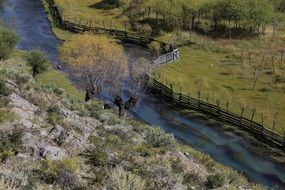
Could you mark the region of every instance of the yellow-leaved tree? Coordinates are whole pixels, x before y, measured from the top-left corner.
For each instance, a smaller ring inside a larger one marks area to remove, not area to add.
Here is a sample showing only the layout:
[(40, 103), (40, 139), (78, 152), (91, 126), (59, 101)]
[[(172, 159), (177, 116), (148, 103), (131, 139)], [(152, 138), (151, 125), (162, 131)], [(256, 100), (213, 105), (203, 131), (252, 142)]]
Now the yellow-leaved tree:
[(64, 43), (60, 50), (62, 60), (72, 66), (83, 78), (86, 86), (86, 95), (85, 100), (88, 101), (97, 93), (103, 91), (111, 94), (114, 98), (114, 103), (118, 106), (120, 115), (122, 115), (124, 109), (129, 109), (135, 106), (138, 101), (138, 97), (135, 92), (131, 94), (131, 97), (124, 104), (123, 99), (123, 90), (125, 81), (129, 74), (130, 68), (127, 57), (122, 46), (121, 46), (114, 40), (107, 37), (108, 36), (100, 35), (85, 34), (76, 36), (72, 39)]

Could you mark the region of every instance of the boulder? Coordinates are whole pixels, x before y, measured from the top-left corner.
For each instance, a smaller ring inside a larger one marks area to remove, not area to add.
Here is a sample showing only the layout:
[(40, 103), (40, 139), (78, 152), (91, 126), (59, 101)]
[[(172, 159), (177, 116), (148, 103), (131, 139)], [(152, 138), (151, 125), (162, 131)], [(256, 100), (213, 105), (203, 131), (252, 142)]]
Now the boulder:
[(67, 155), (66, 151), (58, 147), (54, 146), (53, 146), (47, 145), (49, 146), (44, 146), (40, 148), (40, 152), (39, 153), (41, 157), (45, 159), (56, 160), (60, 160), (66, 157), (67, 157)]

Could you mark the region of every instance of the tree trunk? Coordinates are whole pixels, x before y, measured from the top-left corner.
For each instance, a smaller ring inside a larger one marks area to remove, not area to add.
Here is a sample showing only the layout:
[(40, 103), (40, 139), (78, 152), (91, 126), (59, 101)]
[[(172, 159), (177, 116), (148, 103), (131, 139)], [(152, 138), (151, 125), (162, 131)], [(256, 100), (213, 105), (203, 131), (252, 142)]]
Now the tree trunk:
[(36, 76), (36, 72), (37, 73), (35, 69), (34, 68), (32, 75), (35, 79)]
[(191, 26), (191, 30), (194, 31), (195, 29), (195, 22), (196, 16), (192, 16)]
[(158, 12), (156, 10), (156, 23), (158, 23)]
[(232, 34), (231, 21), (229, 21), (229, 40), (233, 39), (232, 38)]
[(89, 102), (87, 101), (91, 100), (91, 93), (89, 89), (86, 89), (85, 102)]
[(124, 106), (122, 98), (119, 96), (115, 96), (114, 101), (115, 105), (117, 105), (119, 109), (119, 117), (123, 116), (123, 112)]

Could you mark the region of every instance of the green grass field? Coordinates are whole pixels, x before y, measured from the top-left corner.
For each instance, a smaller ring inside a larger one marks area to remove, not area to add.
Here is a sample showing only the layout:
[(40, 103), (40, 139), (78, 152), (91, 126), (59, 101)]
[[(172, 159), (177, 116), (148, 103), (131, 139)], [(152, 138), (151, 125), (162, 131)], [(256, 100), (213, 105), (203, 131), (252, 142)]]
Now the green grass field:
[(65, 73), (62, 72), (51, 68), (47, 72), (40, 74), (36, 79), (38, 83), (44, 86), (50, 85), (55, 87), (64, 89), (66, 93), (67, 94), (71, 97), (80, 100), (84, 100), (84, 92), (75, 87), (68, 78)]
[(120, 29), (124, 29), (124, 21), (128, 20), (127, 19), (124, 15), (121, 14), (121, 10), (119, 9), (113, 9), (109, 10), (103, 9), (98, 9), (91, 7), (89, 7), (97, 3), (102, 2), (99, 0), (55, 0), (56, 4), (59, 6), (63, 13), (64, 18), (67, 19), (71, 19), (73, 22), (76, 17), (77, 19), (77, 23), (81, 18), (83, 24), (88, 21), (92, 21), (92, 26), (110, 27)]
[[(164, 83), (172, 84), (176, 92), (182, 91), (182, 93), (197, 97), (197, 92), (199, 88), (204, 100), (208, 98), (209, 102), (214, 103), (219, 100), (221, 104), (224, 108), (228, 100), (229, 104), (229, 110), (239, 114), (242, 107), (246, 107), (245, 116), (251, 119), (252, 110), (256, 109), (254, 120), (261, 123), (261, 115), (264, 115), (264, 123), (268, 128), (272, 128), (275, 114), (278, 112), (275, 130), (279, 133), (283, 134), (285, 119), (285, 60), (284, 65), (280, 65), (281, 60), (278, 51), (284, 47), (285, 39), (285, 17), (281, 15), (276, 37), (272, 37), (272, 26), (266, 27), (266, 35), (259, 42), (257, 38), (237, 39), (229, 40), (226, 38), (212, 38), (208, 37), (206, 47), (204, 47), (204, 37), (198, 34), (183, 32), (163, 33), (156, 37), (165, 41), (173, 42), (174, 40), (180, 46), (181, 54), (181, 58), (178, 62), (167, 65), (160, 68), (154, 72), (155, 77)], [(90, 0), (56, 0), (57, 5), (62, 9), (63, 14), (66, 18), (79, 17), (85, 20), (97, 20), (97, 24), (103, 20), (110, 23), (117, 28), (123, 28), (123, 24), (126, 18), (120, 9), (111, 9), (107, 10), (92, 8), (88, 6), (101, 1), (99, 0), (92, 1)], [(275, 69), (275, 73), (272, 72), (271, 56), (267, 55), (264, 60), (264, 69), (258, 73), (258, 78), (255, 90), (253, 90), (254, 76), (253, 65), (261, 66), (263, 51), (268, 53), (272, 51), (276, 51)], [(53, 29), (57, 36), (62, 39), (70, 39), (71, 34), (57, 29)], [(250, 51), (255, 52), (252, 57), (252, 64), (249, 63), (248, 54)], [(242, 69), (240, 60), (242, 49), (244, 62)], [(186, 46), (183, 42), (191, 40), (194, 44)]]

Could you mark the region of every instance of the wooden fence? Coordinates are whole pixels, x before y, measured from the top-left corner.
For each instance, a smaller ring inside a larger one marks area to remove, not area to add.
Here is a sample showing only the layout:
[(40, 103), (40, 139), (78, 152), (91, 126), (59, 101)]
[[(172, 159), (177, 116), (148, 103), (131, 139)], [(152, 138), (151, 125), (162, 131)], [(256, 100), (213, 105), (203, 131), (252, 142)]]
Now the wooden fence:
[(158, 66), (170, 63), (178, 60), (180, 57), (179, 49), (176, 49), (171, 52), (163, 55), (159, 57), (153, 62), (153, 66)]
[(82, 33), (88, 31), (92, 33), (99, 34), (104, 34), (109, 35), (117, 39), (130, 43), (137, 44), (143, 46), (149, 46), (147, 45), (153, 42), (157, 42), (163, 47), (167, 46), (167, 43), (160, 41), (149, 36), (145, 36), (134, 33), (129, 32), (115, 29), (93, 26), (92, 25), (92, 21), (86, 21), (79, 19), (73, 19), (73, 21), (70, 20), (72, 19), (64, 19), (59, 9), (56, 5), (54, 1), (55, 0), (45, 0), (48, 4), (51, 16), (52, 16), (53, 20), (55, 26), (75, 33)]
[(167, 103), (180, 108), (187, 109), (195, 110), (204, 114), (213, 116), (218, 119), (222, 121), (238, 127), (251, 133), (263, 141), (280, 148), (285, 150), (285, 136), (282, 136), (265, 127), (260, 124), (241, 116), (224, 109), (219, 106), (211, 104), (207, 102), (188, 96), (184, 95), (180, 93), (174, 93), (172, 89), (166, 86), (154, 79), (149, 76), (148, 85), (149, 92), (154, 94), (163, 98)]
[[(261, 139), (281, 148), (285, 150), (285, 138), (260, 124), (241, 116), (224, 109), (216, 105), (212, 104), (184, 95), (180, 93), (174, 93), (172, 89), (166, 86), (152, 78), (149, 77), (148, 84), (148, 89), (153, 93), (160, 96), (169, 103), (176, 106), (180, 107), (180, 108), (196, 110), (203, 113), (214, 116), (216, 118), (218, 118), (222, 121), (228, 123), (250, 132), (254, 135), (261, 138)], [(159, 43), (163, 47), (167, 46), (167, 43), (154, 39), (148, 36), (141, 36), (137, 34), (119, 30), (114, 29), (110, 29), (99, 27), (92, 27), (90, 22), (83, 22), (82, 20), (78, 20), (78, 22), (71, 22), (70, 19), (64, 20), (59, 9), (55, 4), (54, 0), (45, 0), (48, 4), (51, 16), (53, 17), (53, 22), (56, 27), (59, 27), (72, 32), (78, 33), (82, 33), (86, 31), (98, 34), (106, 34), (120, 40), (144, 46), (146, 46), (150, 43), (155, 41)], [(153, 62), (154, 66), (157, 66), (169, 63), (178, 59), (179, 59), (179, 51), (180, 50), (176, 49), (171, 52), (161, 56)]]

